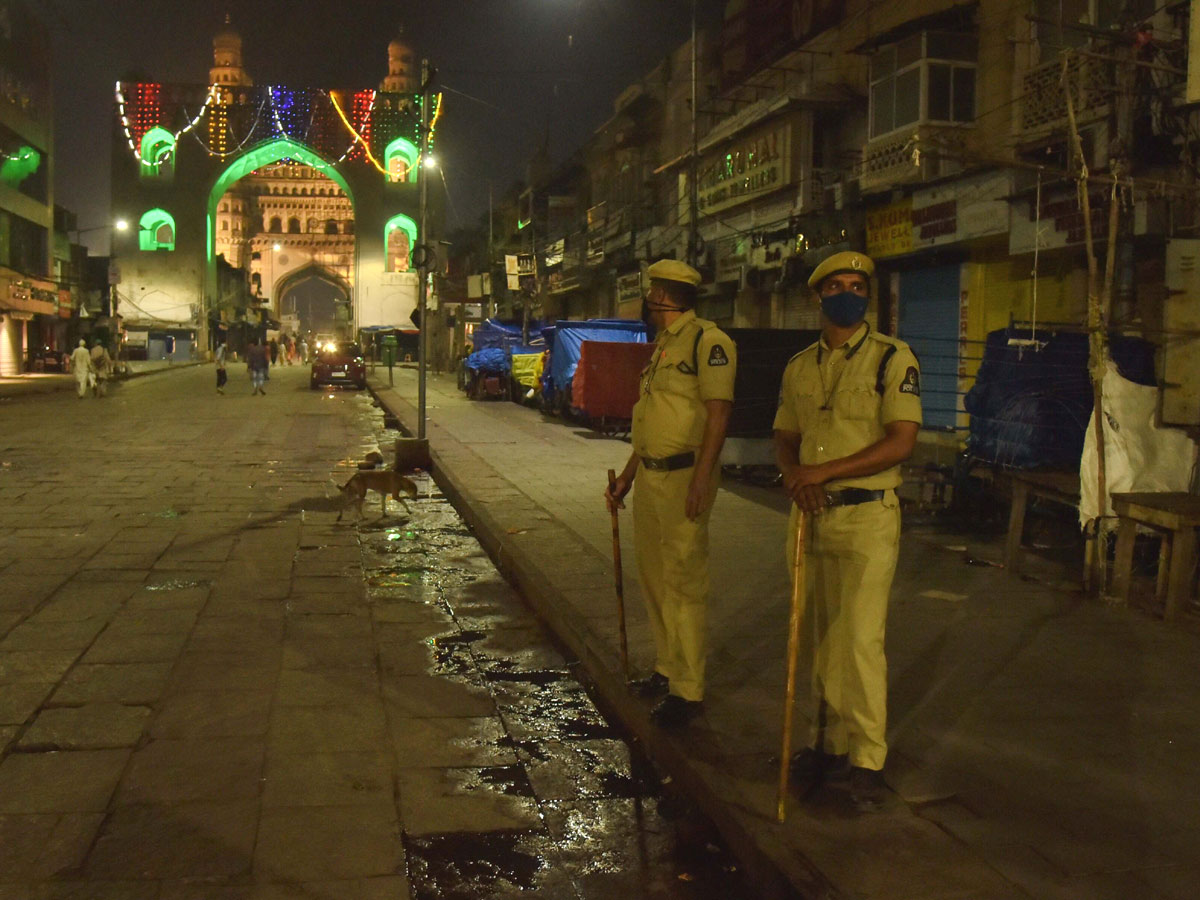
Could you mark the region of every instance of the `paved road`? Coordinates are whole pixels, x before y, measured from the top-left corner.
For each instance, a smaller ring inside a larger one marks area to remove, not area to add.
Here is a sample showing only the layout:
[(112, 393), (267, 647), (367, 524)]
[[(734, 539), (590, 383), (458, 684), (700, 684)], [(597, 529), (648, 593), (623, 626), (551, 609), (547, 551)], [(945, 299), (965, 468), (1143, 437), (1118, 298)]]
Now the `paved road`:
[(224, 397), (213, 392), (211, 366), (129, 381), (101, 402), (60, 394), (7, 401), (0, 417), (0, 898), (373, 898), (496, 897), (529, 890), (540, 898), (748, 896), (728, 858), (707, 848), (689, 856), (675, 834), (696, 827), (657, 796), (655, 779), (599, 715), (565, 663), (441, 496), (432, 492), (383, 520), (373, 499), (363, 523), (337, 523), (336, 485), (366, 452), (388, 437), (368, 394), (308, 391), (306, 369), (276, 370), (264, 397), (254, 397), (237, 367)]

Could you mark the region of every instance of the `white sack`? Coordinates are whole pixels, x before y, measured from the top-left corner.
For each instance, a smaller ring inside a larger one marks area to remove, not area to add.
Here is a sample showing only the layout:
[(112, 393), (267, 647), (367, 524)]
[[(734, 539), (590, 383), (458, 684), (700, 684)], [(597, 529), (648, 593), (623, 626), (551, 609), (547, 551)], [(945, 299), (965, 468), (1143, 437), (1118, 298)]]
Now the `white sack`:
[[(1181, 430), (1155, 427), (1158, 388), (1133, 383), (1120, 376), (1110, 360), (1103, 382), (1104, 435), (1107, 489), (1109, 493), (1134, 492), (1185, 492), (1189, 490), (1196, 443)], [(1081, 526), (1097, 516), (1098, 504), (1097, 464), (1094, 415), (1089, 415), (1080, 467), (1081, 485), (1080, 520)], [(1110, 498), (1104, 515), (1114, 515)]]

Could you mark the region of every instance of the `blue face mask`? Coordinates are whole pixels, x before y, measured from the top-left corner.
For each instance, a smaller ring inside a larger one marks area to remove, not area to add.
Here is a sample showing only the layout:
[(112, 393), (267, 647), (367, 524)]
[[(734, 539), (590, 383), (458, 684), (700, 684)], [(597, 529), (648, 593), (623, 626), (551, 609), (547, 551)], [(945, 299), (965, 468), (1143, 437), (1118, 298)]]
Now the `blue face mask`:
[(841, 327), (848, 327), (863, 320), (868, 306), (869, 298), (849, 291), (845, 291), (838, 293), (821, 297), (821, 306), (823, 314), (834, 324)]

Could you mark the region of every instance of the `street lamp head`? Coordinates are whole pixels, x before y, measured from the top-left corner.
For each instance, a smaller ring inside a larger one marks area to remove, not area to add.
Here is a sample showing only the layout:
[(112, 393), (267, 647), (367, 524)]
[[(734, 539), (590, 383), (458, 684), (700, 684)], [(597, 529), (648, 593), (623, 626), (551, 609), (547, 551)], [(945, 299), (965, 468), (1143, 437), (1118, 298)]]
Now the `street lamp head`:
[(282, 247), (281, 243), (277, 242), (273, 244), (272, 249), (275, 253), (281, 251)]
[(127, 220), (123, 218), (119, 218), (113, 223), (113, 227), (118, 231), (123, 232), (128, 230), (129, 224)]
[(433, 169), (437, 167), (437, 162), (435, 157), (431, 156), (426, 156), (424, 159), (424, 166), (429, 169)]

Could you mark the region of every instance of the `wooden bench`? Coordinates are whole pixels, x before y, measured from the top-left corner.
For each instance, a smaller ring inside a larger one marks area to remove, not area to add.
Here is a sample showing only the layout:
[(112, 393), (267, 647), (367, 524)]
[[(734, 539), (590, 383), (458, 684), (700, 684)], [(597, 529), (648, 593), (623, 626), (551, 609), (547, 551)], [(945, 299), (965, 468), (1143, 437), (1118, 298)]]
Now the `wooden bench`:
[(1113, 509), (1119, 517), (1114, 567), (1113, 592), (1124, 603), (1128, 603), (1134, 546), (1137, 524), (1143, 524), (1164, 532), (1155, 595), (1161, 600), (1165, 597), (1164, 620), (1174, 619), (1184, 600), (1191, 592), (1193, 572), (1197, 558), (1195, 529), (1200, 525), (1200, 496), (1184, 493), (1164, 493), (1112, 493)]
[(1018, 575), (1021, 558), (1021, 543), (1029, 497), (1034, 496), (1078, 509), (1080, 498), (1080, 479), (1077, 472), (1041, 471), (1015, 471), (1011, 473), (1012, 487), (1012, 502), (1005, 551), (1005, 564), (1010, 574)]

